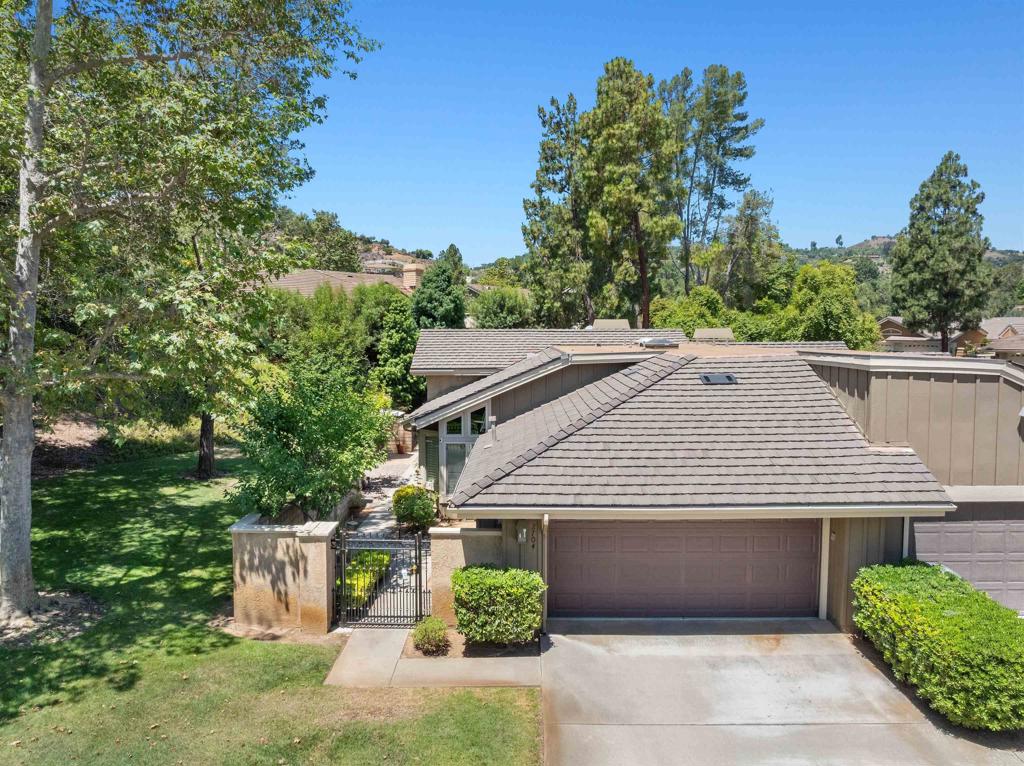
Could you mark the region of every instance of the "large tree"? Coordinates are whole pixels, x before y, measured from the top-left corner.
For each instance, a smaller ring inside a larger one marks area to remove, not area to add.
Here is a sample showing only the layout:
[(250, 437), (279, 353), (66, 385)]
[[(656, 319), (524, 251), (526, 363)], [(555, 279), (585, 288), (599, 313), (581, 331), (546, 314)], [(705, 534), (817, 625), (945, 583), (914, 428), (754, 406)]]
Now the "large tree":
[(0, 209), (5, 231), (15, 231), (1, 276), (5, 292), (6, 338), (1, 352), (3, 435), (0, 449), (0, 622), (30, 614), (35, 600), (30, 554), (33, 403), (45, 388), (144, 377), (150, 368), (146, 359), (126, 358), (118, 341), (124, 333), (145, 332), (135, 312), (113, 308), (90, 344), (70, 343), (70, 357), (59, 348), (37, 355), (36, 332), (41, 263), (49, 263), (54, 246), (78, 227), (106, 223), (117, 245), (92, 253), (93, 282), (110, 284), (109, 273), (134, 269), (122, 286), (126, 305), (148, 309), (158, 302), (152, 295), (170, 288), (144, 276), (161, 272), (167, 258), (180, 257), (172, 243), (193, 227), (208, 231), (256, 231), (269, 214), (276, 196), (309, 176), (292, 135), (321, 117), (325, 101), (311, 91), (314, 80), (330, 76), (339, 53), (354, 62), (373, 47), (346, 18), (349, 7), (345, 0), (252, 3), (235, 0), (84, 0), (60, 5), (55, 19), (52, 0), (3, 1), (0, 102)]
[(692, 282), (703, 283), (707, 278), (693, 263), (695, 246), (708, 247), (717, 238), (724, 216), (733, 204), (730, 194), (745, 190), (750, 178), (738, 169), (737, 162), (753, 157), (756, 148), (748, 142), (764, 126), (763, 118), (752, 119), (745, 107), (748, 92), (744, 74), (721, 65), (712, 65), (705, 69), (699, 86), (694, 85), (692, 70), (687, 68), (677, 75), (659, 84), (658, 92), (675, 138), (676, 153), (672, 163), (672, 185), (666, 188), (665, 199), (682, 223), (675, 277), (681, 276), (685, 293), (689, 291)]
[(566, 327), (593, 323), (597, 315), (594, 294), (611, 277), (600, 264), (595, 264), (591, 251), (587, 224), (589, 205), (583, 185), (582, 165), (583, 151), (577, 102), (570, 93), (564, 103), (552, 97), (549, 109), (537, 108), (542, 130), (536, 175), (531, 187), (535, 195), (522, 201), (526, 218), (522, 231), (528, 253), (524, 268), (526, 280), (534, 300), (535, 316), (543, 326)]
[(892, 286), (894, 307), (909, 328), (916, 331), (925, 330), (940, 333), (942, 351), (948, 351), (951, 331), (955, 328), (968, 329), (977, 327), (983, 315), (990, 280), (982, 260), (990, 242), (982, 235), (983, 218), (978, 207), (985, 198), (979, 184), (968, 177), (968, 169), (957, 154), (951, 151), (945, 154), (934, 171), (921, 185), (918, 192), (911, 200), (909, 225), (899, 236), (892, 253)]
[(606, 64), (597, 84), (597, 96), (594, 108), (582, 116), (579, 126), (584, 137), (583, 180), (591, 203), (587, 222), (591, 249), (612, 265), (614, 280), (604, 288), (616, 294), (608, 296), (609, 302), (637, 305), (640, 327), (650, 327), (651, 282), (666, 254), (668, 243), (679, 232), (679, 218), (659, 202), (664, 189), (671, 184), (671, 165), (676, 152), (671, 126), (655, 93), (653, 77), (643, 74), (628, 59), (616, 58)]

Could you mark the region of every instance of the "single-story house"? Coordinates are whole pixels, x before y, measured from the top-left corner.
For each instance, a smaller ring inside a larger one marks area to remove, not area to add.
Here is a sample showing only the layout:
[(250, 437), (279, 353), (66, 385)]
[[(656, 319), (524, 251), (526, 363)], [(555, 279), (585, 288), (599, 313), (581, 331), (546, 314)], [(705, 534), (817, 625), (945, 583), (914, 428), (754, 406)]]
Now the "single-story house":
[[(888, 316), (878, 320), (878, 326), (883, 338), (883, 344), (889, 351), (919, 353), (941, 353), (941, 340), (938, 333), (916, 332), (908, 329), (900, 316)], [(950, 353), (955, 353), (969, 345), (976, 348), (995, 340), (1024, 332), (1024, 317), (993, 317), (981, 321), (979, 328), (963, 331), (955, 331), (951, 333), (949, 341)]]
[(495, 331), (425, 330), (412, 370), (427, 375), (432, 397), (406, 419), (417, 431), (423, 474), (440, 495), (453, 525), (435, 530), (435, 551), (452, 544), (459, 552), (434, 559), (435, 604), (443, 604), (446, 573), (459, 562), (482, 561), (541, 570), (548, 584), (547, 614), (564, 616), (820, 616), (851, 628), (849, 583), (861, 566), (913, 555), (948, 565), (1013, 608), (1024, 611), (1024, 371), (998, 360), (850, 352), (841, 344), (700, 344), (663, 330), (608, 337), (593, 331)]

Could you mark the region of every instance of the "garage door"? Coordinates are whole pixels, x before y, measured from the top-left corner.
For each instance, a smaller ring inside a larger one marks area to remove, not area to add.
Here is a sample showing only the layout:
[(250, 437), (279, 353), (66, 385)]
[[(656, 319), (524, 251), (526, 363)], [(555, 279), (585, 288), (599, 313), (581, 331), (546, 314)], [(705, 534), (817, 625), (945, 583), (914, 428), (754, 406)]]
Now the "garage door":
[(817, 612), (820, 534), (820, 520), (647, 522), (551, 522), (549, 533), (549, 612), (552, 616), (695, 617), (816, 616)]
[(956, 511), (938, 519), (914, 519), (910, 552), (921, 560), (944, 565), (989, 594), (996, 600), (1024, 615), (1024, 503), (982, 503), (960, 502)]

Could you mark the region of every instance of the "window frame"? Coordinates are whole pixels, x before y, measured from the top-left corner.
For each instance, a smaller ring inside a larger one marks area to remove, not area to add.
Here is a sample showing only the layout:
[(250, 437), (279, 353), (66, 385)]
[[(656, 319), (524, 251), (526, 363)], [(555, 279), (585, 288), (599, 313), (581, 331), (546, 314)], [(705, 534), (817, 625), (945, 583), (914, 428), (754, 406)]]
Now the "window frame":
[[(461, 444), (467, 446), (465, 461), (469, 460), (473, 445), (478, 438), (489, 431), (490, 427), (491, 407), (491, 401), (487, 400), (482, 406), (478, 405), (468, 408), (438, 422), (438, 457), (439, 469), (438, 474), (439, 494), (444, 497), (448, 497), (447, 450), (447, 444)], [(485, 412), (484, 421), (484, 431), (480, 434), (471, 434), (470, 414), (483, 408)], [(461, 418), (461, 433), (457, 435), (447, 433), (448, 423)]]

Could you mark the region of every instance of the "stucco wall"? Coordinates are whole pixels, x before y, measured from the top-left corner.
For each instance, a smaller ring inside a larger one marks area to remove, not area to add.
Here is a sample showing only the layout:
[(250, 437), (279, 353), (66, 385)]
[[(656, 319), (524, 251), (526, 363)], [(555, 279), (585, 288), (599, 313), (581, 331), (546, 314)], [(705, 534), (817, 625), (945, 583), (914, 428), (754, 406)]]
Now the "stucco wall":
[(830, 386), (870, 441), (882, 443), (909, 443), (940, 483), (947, 485), (1007, 485), (1024, 484), (1024, 426), (1019, 414), (1024, 404), (1024, 387), (996, 374), (979, 374), (871, 371), (814, 363), (813, 367)]
[(455, 624), (450, 576), (454, 570), (463, 566), (477, 564), (490, 564), (501, 567), (506, 565), (501, 529), (484, 529), (449, 527), (439, 527), (430, 529), (431, 556), (430, 567), (431, 613), (451, 625)]
[(335, 554), (330, 544), (338, 526), (338, 522), (312, 522), (301, 525), (257, 525), (258, 515), (254, 514), (244, 518), (231, 527), (233, 556), (234, 616), (238, 625), (265, 628), (299, 628), (305, 632), (326, 633), (331, 629), (335, 574)]

